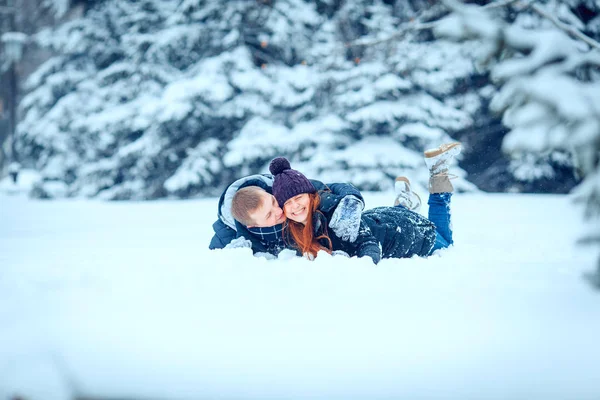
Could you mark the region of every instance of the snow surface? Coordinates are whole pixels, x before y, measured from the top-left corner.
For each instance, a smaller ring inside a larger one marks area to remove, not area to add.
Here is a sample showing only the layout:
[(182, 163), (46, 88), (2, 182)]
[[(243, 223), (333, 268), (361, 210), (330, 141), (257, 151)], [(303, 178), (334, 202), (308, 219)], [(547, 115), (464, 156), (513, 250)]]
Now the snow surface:
[[(27, 200), (17, 192), (0, 194), (0, 355), (0, 399), (19, 394), (28, 399), (115, 398), (224, 399), (598, 399), (600, 395), (600, 296), (582, 276), (594, 268), (595, 251), (573, 245), (581, 228), (580, 213), (565, 196), (464, 194), (454, 196), (453, 212), (456, 246), (426, 259), (383, 260), (377, 267), (369, 260), (322, 254), (313, 262), (285, 254), (275, 261), (252, 257), (248, 249), (207, 250), (218, 199), (144, 202), (52, 201)], [(366, 194), (367, 208), (392, 203), (393, 193)]]

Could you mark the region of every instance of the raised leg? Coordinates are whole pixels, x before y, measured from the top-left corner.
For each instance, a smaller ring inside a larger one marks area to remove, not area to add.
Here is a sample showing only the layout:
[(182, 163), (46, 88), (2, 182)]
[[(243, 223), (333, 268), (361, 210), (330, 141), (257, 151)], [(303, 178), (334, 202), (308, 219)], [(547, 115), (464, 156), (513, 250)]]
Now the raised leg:
[(450, 205), (452, 193), (436, 193), (430, 195), (428, 202), (429, 206), (429, 211), (428, 216), (429, 220), (435, 224), (437, 233), (436, 242), (432, 251), (434, 251), (440, 248), (445, 248), (453, 244), (453, 235), (451, 221), (451, 214)]
[(442, 248), (446, 248), (453, 244), (453, 235), (451, 221), (451, 213), (450, 206), (452, 194), (454, 189), (450, 181), (452, 175), (448, 174), (449, 164), (453, 157), (459, 154), (462, 147), (460, 143), (455, 142), (442, 145), (435, 149), (424, 151), (425, 161), (430, 173), (429, 187), (430, 195), (428, 202), (429, 206), (429, 220), (435, 224), (437, 233), (436, 240), (431, 252)]

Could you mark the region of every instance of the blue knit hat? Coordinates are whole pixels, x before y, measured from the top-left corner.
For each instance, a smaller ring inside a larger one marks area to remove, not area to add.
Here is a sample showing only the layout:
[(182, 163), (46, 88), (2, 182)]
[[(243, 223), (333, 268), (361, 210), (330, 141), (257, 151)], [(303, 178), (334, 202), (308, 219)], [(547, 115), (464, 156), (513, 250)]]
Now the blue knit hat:
[(297, 195), (305, 193), (315, 193), (316, 190), (312, 183), (301, 173), (292, 169), (288, 160), (283, 157), (277, 157), (271, 161), (269, 169), (274, 176), (272, 191), (280, 207), (283, 207), (286, 201)]

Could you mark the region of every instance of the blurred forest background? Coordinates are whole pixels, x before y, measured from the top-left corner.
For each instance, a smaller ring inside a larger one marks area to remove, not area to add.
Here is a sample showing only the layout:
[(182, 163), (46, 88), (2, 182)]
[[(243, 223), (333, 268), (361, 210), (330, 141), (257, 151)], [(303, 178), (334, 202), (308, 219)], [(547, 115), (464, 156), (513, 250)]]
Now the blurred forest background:
[[(0, 86), (2, 123), (0, 127), (2, 177), (15, 168), (37, 171), (38, 178), (30, 194), (36, 198), (87, 197), (115, 200), (216, 196), (236, 177), (264, 171), (271, 158), (282, 154), (309, 176), (326, 181), (348, 181), (367, 191), (389, 189), (396, 175), (410, 173), (422, 184), (426, 181), (421, 150), (452, 139), (464, 142), (465, 150), (459, 163), (460, 189), (499, 192), (568, 193), (586, 176), (591, 182), (582, 196), (591, 204), (598, 204), (598, 153), (600, 133), (599, 64), (600, 0), (478, 1), (465, 5), (433, 0), (97, 0), (0, 0), (3, 68)], [(22, 56), (8, 63), (7, 47), (12, 40), (23, 43)]]

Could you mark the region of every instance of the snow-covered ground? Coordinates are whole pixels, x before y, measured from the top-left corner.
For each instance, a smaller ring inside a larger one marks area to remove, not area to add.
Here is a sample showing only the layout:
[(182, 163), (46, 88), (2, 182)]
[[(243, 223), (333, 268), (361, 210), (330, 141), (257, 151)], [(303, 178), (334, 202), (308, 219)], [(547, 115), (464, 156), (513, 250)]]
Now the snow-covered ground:
[[(468, 194), (455, 196), (453, 210), (456, 246), (428, 259), (383, 260), (377, 267), (368, 260), (321, 255), (315, 262), (285, 256), (273, 261), (252, 257), (247, 249), (208, 251), (217, 200), (106, 203), (83, 200), (44, 202), (0, 193), (0, 400), (19, 393), (28, 399), (70, 399), (74, 397), (200, 399), (600, 399), (600, 293), (590, 287), (582, 276), (594, 268), (594, 249), (576, 247), (574, 243), (581, 228), (581, 213), (565, 196)], [(392, 194), (366, 194), (368, 207), (390, 204)]]

